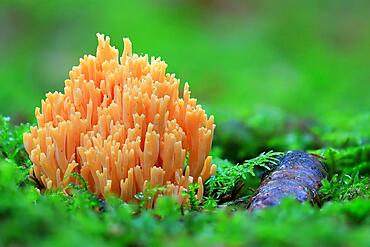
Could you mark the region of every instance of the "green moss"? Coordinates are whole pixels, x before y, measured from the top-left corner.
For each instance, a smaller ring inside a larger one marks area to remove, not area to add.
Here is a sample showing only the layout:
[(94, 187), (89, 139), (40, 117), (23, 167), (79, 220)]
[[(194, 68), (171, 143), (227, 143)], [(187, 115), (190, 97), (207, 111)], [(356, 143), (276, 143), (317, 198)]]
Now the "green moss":
[(217, 173), (206, 182), (206, 191), (208, 196), (221, 201), (230, 200), (235, 198), (245, 184), (250, 184), (251, 180), (255, 177), (255, 170), (260, 169), (268, 170), (271, 168), (267, 165), (276, 164), (277, 159), (276, 157), (282, 153), (270, 151), (266, 153), (262, 153), (255, 158), (245, 161), (241, 164), (234, 164), (226, 160), (216, 159), (215, 158), (214, 162), (217, 166)]
[[(2, 156), (0, 163), (0, 246), (75, 246), (83, 244), (89, 246), (221, 246), (359, 246), (367, 246), (369, 241), (368, 232), (370, 228), (369, 167), (369, 145), (340, 148), (326, 148), (314, 151), (322, 156), (332, 175), (323, 181), (321, 192), (325, 202), (322, 208), (313, 207), (307, 203), (301, 204), (289, 198), (276, 207), (249, 213), (242, 207), (218, 208), (216, 202), (233, 193), (244, 183), (245, 190), (238, 191), (234, 198), (252, 194), (249, 188), (256, 188), (259, 183), (259, 176), (262, 171), (269, 168), (266, 164), (273, 162), (279, 153), (268, 152), (238, 165), (215, 156), (214, 161), (219, 165), (217, 173), (206, 184), (206, 200), (202, 202), (195, 200), (196, 186), (188, 194), (192, 199), (190, 206), (183, 211), (172, 198), (164, 197), (159, 198), (154, 210), (145, 210), (143, 206), (127, 204), (115, 197), (111, 197), (104, 201), (100, 200), (86, 190), (83, 181), (71, 187), (74, 191), (69, 197), (62, 191), (50, 191), (41, 195), (32, 183), (27, 183), (27, 168), (30, 164), (22, 145), (23, 127), (15, 127), (10, 124), (8, 119), (1, 118), (1, 127), (0, 152)], [(149, 189), (145, 193), (137, 196), (144, 204), (158, 188)], [(218, 150), (211, 151), (216, 155), (223, 154), (224, 147), (219, 145)]]
[(24, 149), (23, 142), (23, 133), (28, 132), (31, 124), (22, 124), (18, 126), (13, 126), (10, 122), (10, 118), (0, 115), (0, 159), (10, 159), (15, 160), (16, 163), (25, 167), (25, 168), (30, 167), (31, 163), (29, 161), (28, 156)]

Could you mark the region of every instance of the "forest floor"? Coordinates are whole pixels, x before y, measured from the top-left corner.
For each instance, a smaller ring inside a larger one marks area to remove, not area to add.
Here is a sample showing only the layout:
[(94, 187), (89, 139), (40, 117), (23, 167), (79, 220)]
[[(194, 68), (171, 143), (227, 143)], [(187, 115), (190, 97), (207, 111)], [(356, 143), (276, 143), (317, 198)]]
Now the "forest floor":
[[(206, 183), (206, 198), (201, 202), (191, 199), (191, 205), (181, 209), (171, 198), (159, 198), (154, 209), (150, 211), (143, 206), (152, 192), (147, 190), (139, 199), (141, 203), (133, 205), (127, 204), (116, 198), (112, 197), (104, 201), (100, 200), (80, 186), (71, 186), (74, 192), (69, 196), (59, 190), (40, 194), (33, 182), (28, 179), (28, 171), (31, 163), (23, 147), (22, 134), (29, 129), (29, 123), (14, 127), (7, 118), (2, 117), (0, 121), (0, 246), (76, 246), (82, 244), (89, 246), (275, 246), (368, 246), (370, 225), (370, 197), (369, 178), (370, 170), (369, 115), (362, 115), (341, 126), (330, 126), (315, 122), (290, 117), (283, 114), (275, 117), (275, 121), (271, 121), (270, 115), (261, 114), (253, 119), (223, 123), (215, 137), (215, 145), (211, 152), (218, 167), (217, 174)], [(280, 205), (251, 213), (244, 206), (233, 205), (233, 201), (240, 197), (245, 203), (259, 185), (261, 172), (265, 169), (265, 165), (276, 153), (268, 150), (272, 146), (282, 151), (294, 149), (308, 150), (323, 157), (323, 161), (329, 170), (329, 177), (323, 180), (320, 195), (322, 202), (320, 206), (313, 206), (308, 203), (300, 203), (290, 198), (283, 201)], [(270, 128), (266, 125), (261, 129), (261, 122), (268, 122), (275, 128)], [(187, 194), (194, 199), (194, 189)], [(249, 160), (241, 159), (250, 156)]]

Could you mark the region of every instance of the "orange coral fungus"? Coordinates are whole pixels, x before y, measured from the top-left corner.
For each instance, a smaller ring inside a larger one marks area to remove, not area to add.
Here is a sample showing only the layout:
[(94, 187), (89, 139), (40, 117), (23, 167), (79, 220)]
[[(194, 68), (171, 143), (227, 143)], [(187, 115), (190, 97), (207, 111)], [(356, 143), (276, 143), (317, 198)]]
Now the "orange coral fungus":
[[(131, 201), (136, 193), (143, 192), (147, 184), (154, 186), (165, 186), (162, 194), (175, 196), (180, 203), (184, 202), (183, 191), (187, 189), (189, 184), (194, 182), (200, 184), (197, 196), (201, 199), (203, 192), (203, 182), (215, 173), (216, 166), (211, 164), (210, 150), (215, 126), (213, 116), (208, 117), (195, 98), (190, 98), (189, 85), (185, 84), (183, 98), (179, 97), (179, 81), (174, 74), (166, 73), (167, 64), (159, 59), (151, 58), (150, 63), (147, 55), (141, 56), (132, 53), (131, 43), (129, 39), (124, 39), (124, 52), (119, 59), (118, 50), (111, 46), (109, 37), (98, 34), (98, 44), (96, 56), (86, 55), (81, 59), (79, 66), (73, 67), (65, 84), (64, 93), (48, 93), (40, 108), (36, 108), (35, 113), (39, 127), (32, 127), (30, 133), (24, 134), (24, 145), (34, 165), (30, 173), (47, 189), (62, 188), (71, 182), (71, 173), (78, 173), (88, 182), (89, 190), (99, 196), (104, 197), (110, 193), (116, 194), (126, 201)], [(188, 153), (188, 165), (184, 171), (185, 160)]]

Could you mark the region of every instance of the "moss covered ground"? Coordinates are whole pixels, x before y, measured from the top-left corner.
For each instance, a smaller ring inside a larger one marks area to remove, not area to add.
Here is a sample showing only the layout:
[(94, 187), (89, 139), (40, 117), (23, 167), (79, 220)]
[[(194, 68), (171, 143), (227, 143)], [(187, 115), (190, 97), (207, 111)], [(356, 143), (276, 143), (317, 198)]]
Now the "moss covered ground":
[[(77, 246), (81, 244), (89, 246), (234, 246), (368, 246), (370, 225), (370, 190), (369, 186), (370, 156), (369, 133), (354, 137), (355, 129), (344, 130), (336, 134), (342, 138), (348, 134), (348, 140), (337, 144), (338, 138), (333, 138), (322, 133), (319, 142), (332, 147), (311, 150), (322, 156), (330, 172), (330, 177), (324, 180), (320, 193), (323, 201), (321, 206), (313, 206), (308, 203), (301, 204), (290, 198), (283, 201), (279, 206), (251, 213), (247, 212), (245, 206), (234, 205), (233, 200), (240, 198), (245, 202), (259, 183), (259, 177), (266, 161), (271, 161), (276, 153), (268, 152), (247, 161), (237, 163), (237, 153), (228, 160), (217, 157), (228, 146), (221, 142), (212, 151), (219, 169), (215, 176), (207, 183), (206, 200), (201, 203), (193, 199), (190, 205), (182, 209), (170, 198), (160, 198), (153, 210), (148, 210), (138, 205), (129, 205), (114, 197), (103, 201), (90, 194), (80, 186), (72, 186), (74, 195), (68, 196), (62, 191), (52, 191), (40, 194), (33, 181), (28, 180), (28, 169), (31, 164), (22, 146), (22, 132), (28, 129), (29, 125), (12, 126), (7, 118), (2, 117), (0, 124), (0, 192), (0, 246)], [(151, 192), (147, 191), (141, 198), (144, 202)], [(312, 129), (325, 132), (325, 128), (316, 126)], [(234, 193), (244, 183), (243, 189)], [(282, 146), (291, 144), (281, 141)], [(307, 144), (301, 143), (301, 149)], [(188, 195), (192, 198), (192, 190)], [(365, 126), (357, 125), (359, 129)], [(270, 137), (271, 142), (276, 137)]]

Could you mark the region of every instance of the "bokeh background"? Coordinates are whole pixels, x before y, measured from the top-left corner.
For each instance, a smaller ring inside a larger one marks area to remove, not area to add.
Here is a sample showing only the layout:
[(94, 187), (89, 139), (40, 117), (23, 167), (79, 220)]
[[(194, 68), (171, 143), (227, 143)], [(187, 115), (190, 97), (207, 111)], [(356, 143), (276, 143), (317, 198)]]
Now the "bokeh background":
[[(270, 0), (239, 1), (235, 0), (213, 0), (189, 1), (183, 0), (91, 1), (75, 0), (53, 1), (36, 1), (2, 0), (0, 6), (0, 82), (0, 114), (11, 116), (15, 123), (33, 121), (34, 109), (48, 91), (61, 91), (69, 71), (84, 54), (94, 54), (97, 45), (96, 32), (103, 33), (110, 36), (113, 44), (122, 51), (122, 36), (132, 39), (134, 52), (141, 54), (146, 52), (151, 56), (159, 56), (169, 64), (168, 71), (173, 72), (184, 82), (188, 81), (193, 94), (206, 109), (216, 117), (216, 122), (220, 124), (219, 133), (237, 129), (241, 133), (230, 136), (251, 138), (243, 123), (248, 119), (250, 125), (265, 126), (273, 131), (283, 113), (305, 119), (303, 125), (309, 121), (345, 121), (365, 112), (369, 113), (370, 103), (370, 1), (357, 1), (331, 0), (323, 1), (301, 0), (276, 1)], [(262, 111), (263, 118), (258, 117)]]

